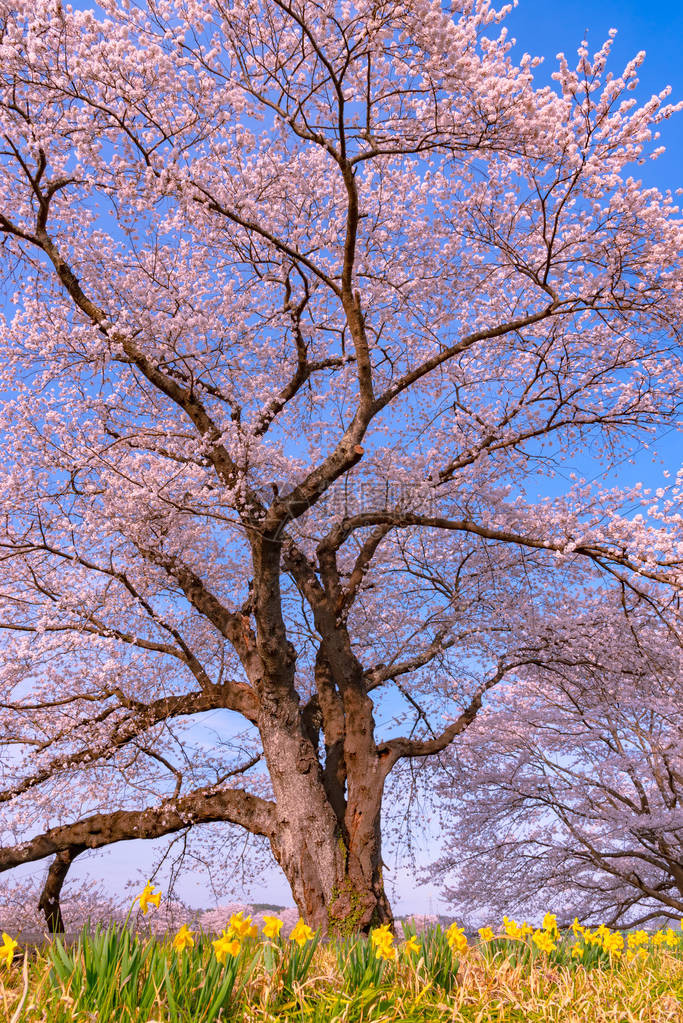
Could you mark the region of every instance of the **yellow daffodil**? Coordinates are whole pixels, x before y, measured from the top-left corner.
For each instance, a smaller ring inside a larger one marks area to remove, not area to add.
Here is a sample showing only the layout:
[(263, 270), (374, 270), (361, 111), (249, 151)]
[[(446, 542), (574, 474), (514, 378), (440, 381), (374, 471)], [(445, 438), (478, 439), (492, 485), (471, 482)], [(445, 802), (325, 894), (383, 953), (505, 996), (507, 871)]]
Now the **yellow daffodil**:
[(584, 951), (584, 946), (579, 944), (575, 944), (572, 949), (571, 955), (573, 959), (582, 958)]
[(301, 947), (314, 938), (314, 931), (304, 922), (302, 918), (300, 918), (290, 934), (290, 940), (296, 942)]
[(449, 947), (454, 950), (459, 954), (464, 953), (468, 946), (468, 941), (463, 929), (454, 922), (449, 927), (446, 932), (446, 936)]
[(277, 917), (268, 915), (264, 915), (263, 920), (264, 921), (263, 930), (264, 935), (268, 938), (274, 938), (278, 936), (283, 925), (283, 921)]
[(538, 929), (533, 934), (532, 939), (533, 943), (542, 951), (547, 953), (555, 950), (557, 947), (553, 940), (550, 931)]
[(417, 940), (415, 935), (411, 935), (409, 939), (404, 943), (403, 948), (404, 953), (416, 953), (420, 951), (420, 946)]
[(211, 941), (214, 949), (214, 953), (219, 963), (223, 964), (227, 956), (227, 951), (225, 947), (229, 940), (225, 931), (223, 931), (219, 938)]
[(671, 948), (677, 947), (679, 939), (676, 933), (673, 929), (674, 928), (668, 927), (665, 936), (666, 945)]
[(525, 921), (521, 924), (521, 933), (523, 938), (533, 934), (534, 928)]
[(584, 934), (585, 929), (579, 922), (576, 915), (571, 926), (571, 929), (575, 937), (578, 937)]
[(5, 966), (9, 967), (12, 963), (15, 949), (17, 948), (18, 944), (10, 935), (5, 932), (2, 935), (3, 942), (0, 948), (0, 960), (4, 961)]
[(194, 946), (194, 940), (191, 932), (184, 923), (172, 941), (172, 946), (176, 951), (181, 952), (185, 949)]
[(393, 946), (392, 942), (386, 941), (376, 945), (375, 957), (380, 960), (395, 960), (397, 956), (396, 948)]
[(376, 958), (382, 960), (392, 960), (396, 958), (396, 950), (393, 945), (394, 937), (388, 924), (384, 924), (371, 930), (371, 943), (375, 949)]
[(559, 930), (557, 924), (557, 919), (555, 915), (548, 912), (543, 916), (542, 929), (554, 937), (559, 936)]
[(666, 939), (665, 933), (659, 930), (653, 934), (652, 939), (652, 943), (657, 947), (665, 943)]
[(240, 953), (241, 947), (240, 942), (235, 938), (231, 938), (227, 932), (223, 931), (222, 935), (217, 939), (212, 941), (217, 961), (222, 964), (225, 963), (228, 954), (235, 957)]
[(518, 923), (504, 915), (503, 920), (504, 929), (507, 936), (514, 939), (518, 939), (522, 938), (522, 930)]
[(371, 930), (371, 942), (374, 947), (386, 941), (393, 942), (393, 936), (390, 928), (388, 924), (384, 924)]
[(228, 933), (241, 939), (250, 936), (256, 936), (258, 933), (258, 928), (254, 928), (251, 916), (244, 917), (242, 910), (237, 913), (231, 915), (229, 921), (229, 926)]
[(639, 930), (629, 934), (627, 938), (628, 950), (634, 950), (640, 947), (640, 946), (648, 944), (649, 940), (649, 935), (643, 930)]
[(624, 947), (624, 942), (623, 935), (618, 932), (607, 934), (603, 939), (603, 950), (610, 954), (621, 955)]
[(484, 926), (486, 927), (479, 928), (478, 932), (482, 941), (488, 942), (494, 939), (495, 935), (493, 931), (489, 926)]
[(147, 882), (142, 892), (138, 895), (134, 901), (139, 901), (140, 907), (144, 916), (146, 914), (150, 905), (154, 905), (158, 908), (160, 903), (161, 891), (155, 891), (151, 882)]

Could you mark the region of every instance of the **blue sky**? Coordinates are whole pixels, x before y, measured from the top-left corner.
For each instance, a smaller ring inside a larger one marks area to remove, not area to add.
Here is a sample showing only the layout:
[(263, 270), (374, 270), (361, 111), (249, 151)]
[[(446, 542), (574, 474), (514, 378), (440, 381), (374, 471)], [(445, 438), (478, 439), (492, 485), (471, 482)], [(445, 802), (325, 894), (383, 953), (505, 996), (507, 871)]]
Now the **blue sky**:
[[(509, 32), (518, 41), (514, 53), (518, 56), (525, 51), (546, 57), (545, 63), (538, 71), (538, 78), (546, 82), (554, 69), (556, 53), (563, 50), (571, 61), (587, 29), (590, 52), (598, 50), (611, 27), (618, 30), (610, 66), (616, 74), (639, 49), (647, 52), (638, 95), (643, 101), (666, 85), (673, 87), (673, 101), (683, 99), (683, 61), (681, 55), (681, 40), (683, 36), (683, 0), (604, 0), (599, 4), (583, 0), (571, 0), (562, 4), (541, 0), (522, 0), (506, 21)], [(114, 891), (123, 892), (124, 883), (147, 871), (153, 859), (152, 843), (121, 843), (102, 854), (81, 857), (71, 874), (76, 878), (88, 874), (101, 880)], [(683, 113), (662, 127), (662, 142), (668, 150), (656, 163), (649, 163), (637, 172), (649, 184), (675, 189), (683, 184), (680, 168), (683, 161)], [(393, 899), (395, 909), (400, 912), (447, 910), (439, 901), (437, 891), (427, 886), (418, 889), (411, 873), (405, 870), (397, 881)], [(272, 875), (251, 892), (254, 900), (290, 904), (292, 900), (282, 874), (274, 867)], [(178, 893), (192, 905), (214, 905), (214, 897), (200, 876), (186, 878), (178, 885)], [(421, 859), (426, 862), (438, 853), (427, 835)], [(665, 444), (667, 462), (676, 453), (676, 442), (670, 437)], [(225, 892), (224, 902), (240, 897), (239, 882), (236, 878), (235, 888)], [(395, 876), (395, 870), (389, 870), (388, 881)], [(23, 872), (24, 876), (33, 872), (34, 868)], [(88, 6), (81, 0), (79, 7)]]
[[(570, 61), (586, 31), (591, 54), (601, 46), (612, 27), (618, 31), (612, 54), (611, 68), (616, 74), (639, 50), (646, 50), (647, 57), (641, 69), (639, 96), (645, 100), (668, 84), (672, 87), (672, 101), (683, 99), (683, 68), (680, 43), (683, 38), (683, 3), (679, 0), (601, 0), (600, 4), (585, 0), (567, 0), (563, 3), (551, 0), (519, 0), (519, 5), (506, 19), (510, 35), (517, 40), (516, 55), (526, 52), (545, 57), (545, 63), (538, 71), (538, 77), (546, 78), (554, 71), (556, 53), (563, 51)], [(675, 188), (682, 184), (680, 170), (683, 153), (683, 116), (663, 125), (662, 142), (668, 150), (659, 160), (643, 168), (643, 177), (657, 186)]]

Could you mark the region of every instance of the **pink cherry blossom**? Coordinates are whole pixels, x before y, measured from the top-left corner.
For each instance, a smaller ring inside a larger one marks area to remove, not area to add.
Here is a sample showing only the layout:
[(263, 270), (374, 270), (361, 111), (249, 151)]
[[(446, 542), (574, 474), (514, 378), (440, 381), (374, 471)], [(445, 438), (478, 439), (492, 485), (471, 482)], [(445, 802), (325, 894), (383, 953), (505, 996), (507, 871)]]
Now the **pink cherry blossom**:
[(101, 0), (97, 11), (75, 10), (57, 0), (0, 0), (0, 231), (7, 302), (0, 324), (3, 453), (0, 462), (0, 872), (43, 860), (50, 865), (41, 901), (56, 926), (61, 888), (75, 857), (125, 839), (248, 833), (284, 870), (299, 912), (313, 927), (342, 930), (351, 914), (362, 931), (392, 919), (381, 870), (384, 784), (407, 764), (431, 764), (476, 722), (490, 695), (523, 692), (540, 649), (549, 672), (576, 628), (589, 662), (604, 640), (588, 627), (595, 609), (621, 595), (676, 634), (683, 559), (679, 478), (656, 490), (618, 484), (612, 469), (680, 422), (683, 223), (674, 196), (642, 185), (639, 165), (658, 151), (658, 124), (678, 110), (663, 93), (640, 105), (634, 92), (641, 53), (617, 77), (606, 71), (612, 38), (592, 57), (582, 44), (576, 66), (561, 54), (552, 86), (537, 86), (531, 56), (514, 62), (500, 11), (487, 0), (377, 2), (364, 0), (182, 0)]

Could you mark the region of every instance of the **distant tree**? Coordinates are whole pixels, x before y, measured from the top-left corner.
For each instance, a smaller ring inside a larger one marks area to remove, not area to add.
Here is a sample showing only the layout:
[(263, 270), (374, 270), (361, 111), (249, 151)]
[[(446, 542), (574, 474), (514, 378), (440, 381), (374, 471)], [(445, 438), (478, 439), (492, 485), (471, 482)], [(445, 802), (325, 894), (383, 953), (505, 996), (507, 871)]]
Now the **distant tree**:
[(666, 93), (639, 107), (631, 97), (640, 55), (616, 78), (604, 73), (611, 40), (591, 59), (582, 44), (576, 71), (562, 58), (552, 87), (535, 88), (531, 57), (516, 63), (488, 0), (464, 0), (449, 13), (435, 0), (320, 2), (309, 0), (102, 0), (97, 11), (76, 11), (57, 0), (0, 0), (0, 231), (9, 306), (0, 330), (3, 369), (0, 622), (4, 639), (0, 672), (3, 832), (0, 869), (50, 859), (43, 905), (57, 927), (60, 889), (76, 856), (127, 838), (153, 839), (224, 821), (268, 842), (307, 921), (324, 929), (365, 929), (392, 916), (382, 878), (381, 815), (385, 781), (397, 763), (439, 756), (475, 719), (486, 693), (554, 644), (532, 626), (559, 599), (569, 628), (585, 595), (620, 583), (673, 617), (672, 586), (680, 585), (681, 541), (676, 495), (663, 493), (656, 507), (641, 491), (559, 479), (548, 480), (584, 452), (593, 475), (678, 420), (681, 405), (682, 225), (673, 199), (635, 181), (631, 169), (653, 151)]
[(574, 918), (624, 925), (638, 925), (662, 916), (678, 920), (683, 913), (683, 678), (680, 643), (671, 634), (644, 622), (638, 611), (618, 615), (603, 606), (561, 639), (550, 660), (540, 659), (503, 699), (500, 690), (460, 742), (444, 756), (448, 778), (440, 787), (443, 832), (447, 853), (430, 869), (430, 877), (443, 880), (446, 894), (461, 910), (510, 912), (516, 905), (563, 910), (566, 924)]

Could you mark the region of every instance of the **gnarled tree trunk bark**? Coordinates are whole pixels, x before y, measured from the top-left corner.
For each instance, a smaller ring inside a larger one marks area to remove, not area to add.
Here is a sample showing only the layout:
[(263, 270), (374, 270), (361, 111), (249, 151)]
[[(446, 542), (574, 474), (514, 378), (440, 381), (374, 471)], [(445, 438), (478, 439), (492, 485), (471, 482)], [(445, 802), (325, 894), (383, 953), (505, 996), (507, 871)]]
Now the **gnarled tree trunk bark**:
[(276, 822), (271, 839), (273, 852), (290, 884), (295, 901), (306, 922), (326, 933), (348, 934), (357, 932), (366, 933), (373, 927), (393, 921), (391, 909), (383, 887), (380, 830), (381, 796), (384, 780), (378, 766), (374, 776), (370, 775), (360, 799), (345, 802), (343, 817), (338, 817), (325, 789), (323, 774), (317, 760), (300, 760), (300, 774), (276, 773), (273, 782), (276, 789)]
[(319, 833), (311, 841), (310, 833), (302, 834), (297, 825), (289, 822), (272, 842), (273, 851), (289, 882), (298, 908), (307, 923), (327, 934), (348, 935), (352, 933), (368, 933), (370, 929), (384, 923), (393, 924), (392, 911), (383, 886), (379, 845), (359, 851), (346, 846), (340, 833), (327, 836), (323, 844)]
[(310, 561), (290, 543), (286, 543), (285, 564), (313, 609), (316, 627), (321, 637), (315, 664), (315, 694), (302, 707), (295, 684), (293, 651), (288, 644), (280, 597), (281, 542), (265, 540), (253, 546), (255, 638), (264, 675), (255, 683), (259, 693), (258, 726), (275, 799), (275, 823), (270, 845), (290, 884), (298, 908), (308, 923), (326, 933), (367, 932), (373, 927), (393, 920), (382, 882), (380, 823), (383, 790), (391, 756), (381, 757), (375, 744), (373, 705), (366, 688), (362, 666), (353, 651), (344, 619), (335, 608), (336, 595), (330, 578), (337, 570), (333, 565), (321, 584)]

